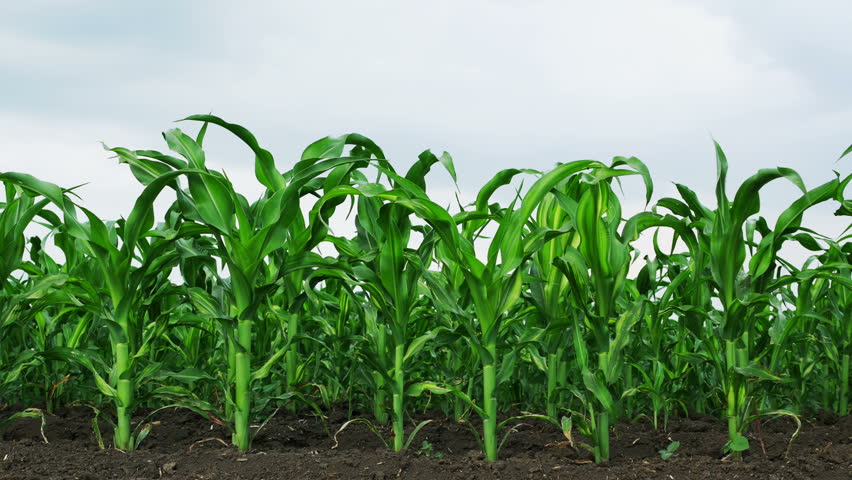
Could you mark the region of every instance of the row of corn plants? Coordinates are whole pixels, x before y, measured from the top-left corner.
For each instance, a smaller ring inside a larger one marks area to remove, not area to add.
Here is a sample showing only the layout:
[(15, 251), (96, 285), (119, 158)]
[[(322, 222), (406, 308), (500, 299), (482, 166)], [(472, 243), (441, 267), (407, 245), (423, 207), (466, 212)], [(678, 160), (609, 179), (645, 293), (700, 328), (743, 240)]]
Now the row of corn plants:
[[(495, 173), (470, 204), (447, 208), (428, 195), (427, 178), (435, 168), (457, 180), (453, 158), (426, 151), (402, 174), (371, 139), (355, 134), (318, 139), (286, 171), (247, 129), (207, 114), (185, 119), (201, 127), (194, 136), (175, 128), (162, 134), (169, 152), (108, 148), (141, 184), (142, 192), (126, 217), (107, 222), (85, 207), (77, 192), (16, 171), (0, 173), (4, 191), (0, 220), (0, 402), (26, 406), (3, 422), (71, 405), (86, 405), (113, 425), (112, 445), (133, 451), (154, 425), (133, 415), (168, 407), (188, 408), (229, 427), (235, 447), (248, 451), (261, 423), (279, 409), (324, 411), (345, 406), (352, 416), (334, 436), (354, 422), (367, 424), (392, 451), (407, 448), (426, 422), (411, 423), (412, 414), (428, 409), (468, 425), (488, 460), (495, 460), (518, 419), (533, 418), (551, 422), (575, 448), (587, 448), (599, 463), (610, 458), (609, 440), (620, 422), (645, 418), (663, 430), (669, 417), (693, 411), (716, 415), (728, 423), (729, 440), (718, 447), (736, 457), (749, 448), (749, 425), (763, 417), (808, 415), (821, 409), (848, 416), (852, 325), (852, 244), (849, 228), (833, 239), (802, 225), (806, 212), (817, 204), (834, 203), (838, 219), (848, 226), (852, 203), (844, 194), (852, 176), (831, 175), (822, 185), (808, 189), (796, 171), (781, 167), (759, 170), (729, 194), (726, 154), (715, 144), (717, 169), (714, 204), (706, 204), (688, 185), (675, 184), (679, 197), (653, 200), (653, 180), (644, 162), (632, 157), (561, 163), (550, 170), (510, 169)], [(263, 194), (253, 202), (237, 191), (226, 174), (209, 166), (203, 140), (211, 127), (235, 136), (247, 146)], [(775, 180), (789, 182), (800, 192), (776, 219), (761, 216), (761, 189)], [(622, 216), (621, 182), (642, 182), (646, 209), (630, 218)], [(784, 245), (796, 245), (810, 253), (803, 263), (783, 258)], [(334, 232), (335, 221), (354, 225), (354, 237)], [(639, 251), (635, 243), (642, 236), (652, 239), (652, 251)], [(155, 201), (171, 202), (164, 214), (155, 215)]]

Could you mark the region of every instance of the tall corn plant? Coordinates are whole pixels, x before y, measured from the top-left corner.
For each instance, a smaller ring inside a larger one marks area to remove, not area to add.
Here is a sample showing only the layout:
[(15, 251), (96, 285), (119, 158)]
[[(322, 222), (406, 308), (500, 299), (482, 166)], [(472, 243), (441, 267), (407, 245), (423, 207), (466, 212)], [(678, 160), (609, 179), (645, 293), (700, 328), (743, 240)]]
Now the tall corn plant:
[[(808, 191), (796, 171), (782, 167), (761, 170), (742, 183), (732, 200), (726, 193), (728, 162), (720, 146), (714, 142), (717, 162), (716, 211), (702, 205), (693, 191), (682, 185), (676, 185), (683, 200), (667, 199), (661, 200), (660, 204), (674, 213), (688, 212), (687, 222), (693, 230), (700, 249), (709, 253), (704, 259), (709, 269), (712, 286), (722, 306), (722, 311), (718, 321), (718, 334), (724, 343), (719, 362), (727, 405), (726, 409), (729, 431), (729, 441), (726, 447), (736, 456), (748, 447), (747, 439), (742, 435), (749, 415), (750, 377), (767, 378), (753, 361), (756, 357), (753, 328), (760, 314), (769, 302), (768, 294), (772, 284), (778, 252), (785, 240), (799, 228), (803, 213), (812, 206), (834, 198), (840, 185), (837, 179)], [(784, 177), (802, 191), (803, 195), (789, 206), (779, 217), (773, 229), (762, 237), (750, 260), (746, 263), (748, 246), (755, 224), (747, 222), (760, 211), (760, 191), (767, 183)], [(708, 339), (706, 345), (712, 345), (714, 339)]]
[[(83, 377), (78, 365), (69, 365), (66, 353), (79, 348), (89, 339), (89, 330), (93, 320), (101, 315), (101, 309), (93, 302), (83, 302), (88, 298), (92, 298), (92, 288), (78, 270), (74, 254), (67, 255), (64, 264), (57, 263), (43, 248), (43, 244), (52, 240), (57, 245), (64, 245), (61, 220), (49, 224), (53, 231), (43, 238), (35, 237), (30, 238), (30, 261), (21, 266), (34, 286), (41, 291), (27, 291), (28, 305), (17, 317), (28, 333), (28, 351), (38, 358), (37, 365), (29, 379), (40, 386), (46, 411), (51, 413), (73, 394), (80, 395), (71, 388), (72, 378)], [(51, 288), (42, 288), (53, 283)], [(79, 396), (74, 400), (83, 400)]]
[[(269, 261), (269, 271), (278, 277), (279, 289), (275, 298), (277, 302), (273, 310), (285, 326), (289, 345), (285, 358), (286, 370), (285, 387), (288, 392), (293, 392), (302, 381), (306, 366), (304, 357), (299, 350), (299, 341), (304, 317), (310, 316), (310, 304), (306, 302), (306, 282), (317, 282), (322, 277), (314, 275), (309, 278), (308, 268), (292, 268), (293, 259), (298, 259), (322, 241), (327, 239), (325, 226), (334, 210), (344, 199), (334, 195), (324, 195), (322, 201), (318, 201), (306, 217), (299, 211), (290, 226), (288, 240), (271, 254)], [(384, 154), (377, 145), (365, 137), (353, 134), (341, 137), (321, 139), (308, 147), (302, 155), (303, 162), (309, 162), (313, 159), (340, 157), (348, 147), (350, 160), (346, 160), (325, 178), (312, 179), (313, 186), (309, 185), (304, 189), (303, 195), (316, 197), (339, 186), (346, 187), (352, 181), (363, 178), (355, 169), (368, 165), (364, 162), (369, 159), (385, 163)], [(295, 403), (291, 403), (291, 408), (295, 409)], [(317, 266), (324, 266), (322, 261)], [(323, 191), (319, 192), (318, 185)]]
[[(821, 326), (823, 338), (832, 340), (824, 343), (827, 347), (829, 357), (839, 375), (839, 389), (835, 411), (839, 415), (847, 415), (851, 412), (849, 406), (852, 354), (852, 322), (848, 321), (852, 316), (852, 267), (852, 235), (847, 234), (852, 228), (851, 225), (844, 230), (837, 242), (829, 242), (829, 247), (819, 259), (825, 268), (836, 275), (830, 275), (827, 288), (829, 295), (821, 298), (818, 304), (828, 312), (828, 321)], [(840, 181), (835, 192), (834, 199), (841, 205), (833, 214), (840, 217), (852, 217), (852, 200), (846, 196), (846, 189), (852, 181), (852, 175), (848, 175), (844, 180)], [(852, 152), (852, 145), (843, 152), (838, 161)], [(826, 287), (823, 283), (816, 287)]]
[[(343, 260), (348, 263), (349, 278), (369, 295), (370, 302), (377, 308), (377, 321), (369, 334), (374, 349), (368, 354), (376, 359), (366, 358), (375, 370), (376, 403), (377, 420), (381, 421), (384, 407), (381, 403), (385, 392), (390, 393), (392, 401), (393, 450), (398, 451), (408, 444), (419, 429), (415, 429), (407, 443), (404, 434), (404, 396), (419, 394), (428, 384), (421, 383), (406, 387), (408, 367), (415, 362), (418, 354), (430, 340), (434, 339), (441, 329), (433, 328), (426, 331), (414, 330), (424, 316), (430, 316), (430, 307), (423, 305), (422, 277), (433, 258), (433, 234), (427, 231), (416, 249), (408, 247), (415, 229), (411, 221), (412, 211), (386, 199), (395, 197), (379, 184), (362, 183), (351, 186), (343, 185), (326, 193), (318, 206), (338, 196), (358, 192), (356, 224), (357, 235), (354, 241), (337, 238), (332, 239)], [(446, 153), (440, 158), (426, 150), (403, 178), (410, 184), (425, 192), (425, 176), (435, 163), (442, 162), (455, 180), (455, 170), (451, 158)], [(383, 168), (392, 173), (390, 165), (382, 162)]]
[[(557, 417), (559, 409), (564, 407), (564, 394), (568, 386), (568, 359), (567, 354), (570, 350), (570, 331), (579, 308), (570, 295), (570, 283), (554, 262), (565, 254), (569, 247), (576, 248), (579, 244), (579, 235), (573, 230), (551, 240), (543, 245), (533, 256), (530, 287), (530, 299), (535, 306), (544, 331), (540, 342), (541, 352), (537, 352), (542, 358), (536, 363), (542, 366), (546, 377), (546, 410), (549, 417)], [(537, 225), (555, 230), (564, 228), (570, 223), (569, 212), (559, 206), (560, 200), (574, 202), (567, 190), (576, 191), (580, 184), (579, 177), (574, 177), (570, 183), (555, 189), (543, 199), (536, 212), (535, 219)]]
[[(454, 390), (454, 394), (466, 399), (471, 407), (483, 420), (481, 440), (486, 459), (492, 462), (498, 458), (497, 388), (514, 374), (516, 356), (510, 355), (502, 358), (498, 353), (498, 343), (507, 314), (521, 297), (524, 274), (529, 260), (546, 241), (563, 233), (545, 228), (528, 229), (528, 224), (537, 207), (552, 189), (573, 176), (588, 171), (592, 175), (617, 175), (633, 173), (625, 170), (613, 170), (596, 161), (576, 161), (561, 165), (543, 175), (530, 187), (517, 210), (511, 208), (499, 215), (499, 226), (489, 246), (486, 263), (476, 257), (470, 237), (459, 230), (458, 221), (472, 221), (466, 228), (475, 229), (489, 215), (487, 201), (495, 190), (523, 171), (517, 170), (503, 171), (484, 187), (478, 197), (476, 214), (463, 216), (457, 221), (443, 208), (431, 201), (419, 187), (400, 177), (391, 175), (398, 183), (400, 196), (394, 201), (408, 208), (431, 225), (443, 244), (439, 251), (443, 262), (451, 263), (463, 278), (464, 286), (472, 301), (474, 316), (467, 318), (464, 326), (469, 335), (469, 340), (480, 354), (482, 390), (480, 404), (475, 403), (462, 392)], [(458, 310), (454, 305), (442, 305), (445, 310)], [(433, 389), (442, 393), (447, 390)]]
[[(592, 437), (592, 449), (597, 462), (609, 460), (609, 429), (619, 412), (618, 401), (626, 387), (622, 384), (624, 375), (630, 372), (624, 370), (624, 350), (631, 338), (633, 326), (644, 316), (645, 301), (639, 297), (619, 312), (617, 305), (624, 292), (632, 249), (630, 244), (640, 232), (633, 223), (623, 224), (620, 204), (610, 185), (612, 179), (622, 175), (640, 174), (646, 184), (646, 201), (652, 194), (651, 180), (646, 168), (637, 158), (616, 158), (611, 168), (600, 170), (562, 193), (560, 207), (565, 210), (561, 228), (572, 231), (572, 244), (563, 245), (561, 255), (551, 260), (564, 274), (571, 286), (569, 293), (585, 314), (573, 317), (572, 334), (574, 351), (587, 395), (578, 392), (589, 416), (585, 424)], [(591, 341), (587, 342), (584, 335), (588, 330)], [(630, 169), (615, 169), (623, 164)], [(624, 225), (624, 232), (618, 231)]]
[(836, 394), (830, 396), (830, 403), (837, 415), (847, 415), (851, 412), (849, 407), (852, 352), (852, 289), (852, 243), (847, 235), (845, 245), (832, 242), (820, 259), (823, 264), (820, 270), (827, 275), (800, 275), (799, 285), (800, 307), (817, 315), (819, 320), (817, 327), (821, 346), (835, 381), (826, 382), (835, 388), (828, 387), (829, 391), (833, 390)]
[[(47, 209), (51, 199), (42, 197), (37, 193), (15, 183), (15, 174), (8, 180), (2, 180), (6, 200), (0, 203), (0, 243), (3, 247), (0, 251), (0, 337), (5, 341), (0, 351), (0, 396), (10, 399), (11, 387), (27, 369), (45, 363), (37, 357), (39, 350), (34, 350), (29, 342), (33, 337), (28, 327), (31, 320), (43, 314), (43, 310), (54, 304), (62, 304), (67, 298), (62, 291), (69, 277), (57, 270), (45, 271), (35, 263), (40, 251), (40, 239), (33, 237), (31, 252), (32, 261), (27, 261), (24, 257), (26, 245), (25, 231), (38, 217), (47, 227), (56, 228), (62, 221), (51, 211)], [(15, 344), (20, 345), (18, 349), (12, 348)], [(47, 406), (50, 412), (50, 401)]]
[[(268, 256), (286, 246), (294, 269), (305, 268), (298, 259), (325, 238), (328, 219), (339, 202), (326, 202), (307, 222), (303, 222), (300, 204), (302, 197), (346, 183), (352, 170), (362, 165), (365, 157), (382, 154), (369, 139), (356, 135), (324, 139), (310, 145), (293, 169), (283, 174), (276, 169), (272, 155), (259, 146), (254, 136), (244, 128), (211, 115), (196, 115), (187, 119), (205, 123), (195, 140), (177, 129), (166, 132), (164, 137), (170, 149), (179, 154), (182, 159), (147, 151), (116, 150), (122, 161), (129, 163), (138, 179), (150, 187), (172, 185), (178, 176), (184, 176), (188, 183), (188, 191), (177, 190), (182, 216), (203, 226), (215, 240), (215, 247), (229, 274), (228, 307), (224, 312), (201, 290), (191, 290), (194, 302), (226, 324), (225, 330), (229, 370), (228, 378), (230, 385), (226, 401), (233, 405), (233, 442), (241, 450), (249, 450), (251, 442), (249, 423), (252, 410), (252, 383), (268, 377), (274, 365), (288, 352), (289, 342), (274, 352), (256, 369), (252, 368), (253, 337), (260, 318), (258, 311), (264, 304), (266, 295), (275, 289), (274, 279), (271, 283), (266, 270)], [(251, 148), (255, 155), (255, 175), (267, 191), (259, 201), (251, 205), (236, 191), (225, 176), (207, 168), (205, 154), (201, 147), (207, 124), (218, 125), (234, 134)], [(355, 158), (341, 157), (347, 145), (358, 151)], [(291, 270), (281, 269), (278, 275), (284, 275)]]
[(767, 354), (769, 371), (784, 372), (798, 389), (793, 395), (800, 405), (816, 408), (829, 408), (839, 415), (849, 414), (850, 357), (852, 353), (852, 324), (845, 319), (852, 318), (852, 279), (851, 275), (852, 247), (848, 235), (836, 241), (826, 238), (821, 239), (828, 245), (824, 249), (812, 234), (799, 232), (792, 237), (807, 248), (821, 253), (811, 257), (800, 270), (788, 265), (791, 273), (773, 282), (771, 289), (781, 300), (773, 302), (774, 320), (768, 331), (771, 341)]
[[(141, 305), (149, 285), (166, 272), (169, 260), (165, 253), (171, 245), (171, 238), (159, 237), (149, 242), (143, 238), (153, 225), (153, 203), (160, 189), (147, 188), (137, 201), (129, 217), (118, 229), (107, 225), (90, 211), (74, 204), (60, 187), (24, 174), (5, 173), (0, 178), (44, 197), (61, 209), (63, 216), (63, 228), (78, 250), (87, 255), (92, 264), (88, 302), (99, 306), (102, 313), (102, 320), (108, 328), (112, 355), (111, 361), (100, 362), (82, 350), (74, 349), (65, 352), (65, 360), (79, 362), (91, 371), (102, 394), (113, 400), (116, 409), (115, 446), (120, 449), (133, 450), (140, 439), (134, 438), (131, 419), (135, 403), (135, 391), (142, 378), (137, 377), (137, 359), (143, 356), (149, 345)], [(108, 380), (102, 376), (99, 365), (111, 363)], [(87, 222), (80, 221), (77, 216), (78, 209), (84, 213)], [(133, 265), (138, 260), (142, 265)], [(101, 306), (101, 298), (106, 299)]]

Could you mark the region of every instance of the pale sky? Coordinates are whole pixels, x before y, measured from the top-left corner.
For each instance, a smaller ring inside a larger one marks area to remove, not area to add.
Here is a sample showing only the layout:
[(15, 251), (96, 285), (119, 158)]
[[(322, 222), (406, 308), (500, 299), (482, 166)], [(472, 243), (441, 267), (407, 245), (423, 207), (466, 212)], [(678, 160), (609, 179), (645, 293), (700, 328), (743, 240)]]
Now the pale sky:
[[(67, 187), (90, 181), (79, 193), (87, 206), (106, 219), (128, 214), (140, 188), (126, 167), (109, 158), (99, 142), (130, 148), (168, 150), (159, 134), (187, 115), (210, 112), (250, 129), (275, 156), (279, 169), (286, 170), (310, 142), (323, 136), (357, 132), (373, 138), (402, 170), (425, 148), (450, 152), (456, 161), (463, 198), (470, 198), (498, 170), (511, 167), (549, 169), (557, 162), (588, 158), (609, 161), (615, 155), (635, 155), (647, 163), (656, 182), (656, 198), (675, 194), (672, 182), (689, 184), (712, 207), (715, 176), (713, 137), (724, 147), (730, 160), (729, 191), (759, 168), (785, 166), (800, 171), (809, 189), (833, 178), (832, 169), (849, 174), (852, 158), (834, 162), (852, 140), (852, 47), (848, 22), (852, 15), (852, 1), (660, 1), (311, 1), (150, 1), (146, 2), (64, 1), (3, 2), (0, 8), (0, 171), (22, 171)], [(211, 130), (206, 145), (209, 168), (224, 169), (250, 200), (261, 192), (253, 176), (253, 155), (224, 132)], [(771, 220), (797, 193), (793, 187), (780, 181), (765, 190), (764, 205)], [(832, 216), (833, 205), (810, 212), (804, 224), (829, 234), (838, 234), (849, 222)], [(450, 198), (454, 188), (446, 174), (435, 174), (429, 186), (437, 198)], [(643, 208), (638, 181), (628, 181), (626, 212)], [(178, 124), (194, 134), (197, 124)]]

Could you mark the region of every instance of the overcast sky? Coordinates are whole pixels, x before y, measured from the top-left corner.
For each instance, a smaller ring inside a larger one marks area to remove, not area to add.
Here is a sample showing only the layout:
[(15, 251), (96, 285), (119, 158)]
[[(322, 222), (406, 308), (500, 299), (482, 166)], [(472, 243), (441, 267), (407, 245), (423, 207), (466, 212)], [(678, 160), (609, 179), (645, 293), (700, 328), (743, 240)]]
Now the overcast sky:
[[(634, 155), (649, 164), (659, 196), (675, 194), (671, 182), (686, 183), (710, 206), (716, 168), (711, 137), (720, 142), (731, 160), (730, 189), (761, 167), (787, 166), (799, 171), (810, 188), (833, 178), (832, 168), (848, 175), (852, 160), (834, 161), (852, 141), (852, 48), (848, 21), (852, 16), (852, 2), (636, 1), (590, 2), (556, 1), (289, 1), (285, 2), (185, 1), (112, 2), (108, 1), (1, 2), (0, 11), (0, 170), (24, 171), (67, 187), (90, 181), (79, 193), (88, 207), (105, 218), (127, 215), (140, 188), (127, 169), (108, 157), (99, 142), (132, 148), (167, 150), (159, 134), (187, 115), (210, 112), (249, 128), (274, 155), (281, 170), (286, 170), (312, 140), (354, 131), (372, 137), (402, 169), (426, 148), (449, 151), (455, 157), (463, 198), (470, 198), (497, 170), (512, 167), (547, 169), (560, 161), (590, 158), (607, 161), (616, 155)], [(250, 152), (218, 130), (207, 141), (209, 167), (224, 170), (251, 199), (259, 193)], [(793, 199), (795, 189), (779, 181), (763, 196), (767, 213), (776, 213)], [(807, 216), (805, 224), (834, 235), (845, 227), (827, 206)], [(453, 187), (446, 175), (436, 175), (430, 189), (448, 198)], [(628, 187), (627, 211), (643, 208), (639, 188)], [(179, 125), (194, 132), (197, 125)]]

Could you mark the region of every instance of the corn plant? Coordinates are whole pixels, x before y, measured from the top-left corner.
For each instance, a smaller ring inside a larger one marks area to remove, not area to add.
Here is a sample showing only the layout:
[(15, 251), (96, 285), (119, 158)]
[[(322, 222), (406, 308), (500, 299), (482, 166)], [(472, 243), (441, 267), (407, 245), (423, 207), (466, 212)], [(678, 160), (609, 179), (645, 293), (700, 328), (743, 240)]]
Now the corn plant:
[[(480, 188), (473, 203), (449, 210), (427, 194), (426, 175), (440, 163), (456, 178), (452, 158), (426, 151), (401, 175), (373, 141), (355, 134), (324, 138), (308, 146), (296, 161), (282, 170), (249, 130), (211, 115), (188, 117), (201, 128), (193, 137), (176, 128), (163, 134), (170, 152), (109, 148), (144, 187), (126, 218), (102, 219), (85, 207), (77, 192), (19, 173), (1, 172), (0, 248), (0, 399), (33, 407), (3, 421), (1, 427), (26, 416), (39, 416), (68, 403), (84, 404), (114, 424), (113, 445), (124, 450), (136, 449), (154, 425), (130, 420), (137, 407), (183, 406), (231, 429), (231, 440), (240, 451), (251, 448), (252, 437), (281, 409), (310, 408), (324, 423), (324, 410), (348, 409), (348, 422), (367, 423), (391, 450), (406, 449), (425, 422), (405, 431), (412, 412), (434, 408), (470, 427), (487, 460), (492, 462), (521, 417), (550, 421), (573, 447), (572, 427), (592, 441), (587, 446), (596, 462), (610, 459), (609, 437), (618, 421), (646, 417), (663, 430), (670, 416), (689, 410), (723, 417), (729, 426), (726, 448), (735, 458), (748, 447), (746, 428), (759, 418), (785, 416), (798, 420), (821, 408), (848, 415), (852, 331), (850, 327), (850, 245), (848, 231), (833, 239), (804, 226), (804, 215), (815, 205), (833, 201), (841, 205), (835, 215), (847, 220), (852, 208), (845, 191), (852, 178), (839, 176), (808, 190), (794, 170), (779, 167), (759, 171), (727, 196), (727, 159), (718, 144), (715, 206), (707, 207), (692, 189), (676, 183), (678, 198), (662, 198), (649, 210), (624, 219), (616, 185), (626, 176), (638, 175), (645, 185), (645, 206), (650, 203), (653, 182), (645, 165), (633, 157), (616, 157), (611, 164), (585, 160), (561, 164), (546, 172), (515, 168), (500, 171)], [(203, 143), (210, 125), (224, 129), (249, 147), (262, 194), (252, 202), (236, 190), (226, 174), (209, 167)], [(762, 217), (760, 195), (765, 184), (784, 178), (802, 192), (775, 220)], [(349, 201), (354, 237), (331, 232), (329, 222)], [(801, 264), (778, 254), (791, 242), (811, 252)], [(165, 195), (174, 195), (163, 217), (155, 220), (154, 202)], [(638, 252), (635, 242), (644, 231), (653, 234), (652, 251)], [(471, 414), (482, 419), (481, 430), (468, 420)], [(31, 227), (46, 228), (48, 233), (32, 236)], [(352, 415), (371, 410), (373, 419)], [(254, 430), (251, 420), (265, 418)], [(508, 202), (495, 200), (508, 191)]]
[[(169, 257), (163, 255), (172, 241), (168, 238), (161, 238), (150, 243), (142, 238), (153, 225), (153, 202), (158, 191), (149, 189), (139, 198), (127, 221), (122, 223), (119, 229), (109, 227), (90, 211), (76, 205), (67, 197), (61, 188), (26, 175), (6, 173), (2, 179), (43, 196), (63, 211), (63, 226), (79, 249), (87, 254), (92, 263), (89, 291), (95, 293), (87, 298), (88, 302), (99, 306), (102, 313), (101, 319), (108, 329), (112, 354), (111, 362), (86, 354), (86, 350), (74, 349), (68, 350), (64, 360), (79, 362), (91, 371), (102, 394), (114, 400), (116, 411), (115, 444), (118, 449), (132, 450), (140, 440), (132, 436), (131, 419), (135, 403), (134, 396), (138, 383), (143, 380), (146, 372), (137, 378), (136, 366), (137, 358), (145, 354), (151, 337), (145, 335), (146, 329), (140, 305), (152, 283), (168, 271)], [(112, 362), (108, 381), (102, 377), (103, 369), (98, 367)], [(84, 223), (77, 219), (77, 208), (83, 211), (88, 221)], [(133, 261), (141, 257), (141, 266), (134, 266)]]
[[(226, 265), (230, 275), (227, 308), (209, 308), (210, 313), (224, 314), (218, 318), (230, 325), (226, 328), (229, 370), (229, 404), (233, 404), (234, 443), (241, 450), (250, 449), (251, 383), (267, 377), (273, 366), (288, 352), (289, 341), (270, 355), (260, 367), (253, 371), (251, 366), (255, 325), (264, 297), (274, 286), (275, 279), (266, 278), (265, 261), (274, 252), (287, 246), (290, 259), (308, 251), (326, 237), (327, 221), (338, 202), (326, 202), (306, 224), (302, 216), (299, 202), (302, 197), (321, 188), (329, 189), (347, 180), (350, 171), (360, 164), (351, 158), (340, 157), (347, 144), (371, 154), (382, 154), (368, 139), (354, 135), (338, 138), (326, 138), (311, 145), (304, 153), (300, 162), (285, 176), (276, 169), (272, 155), (260, 147), (252, 134), (240, 126), (228, 123), (218, 117), (203, 115), (187, 119), (206, 122), (196, 140), (177, 129), (166, 132), (164, 137), (170, 148), (184, 158), (179, 160), (156, 153), (144, 152), (117, 151), (124, 161), (131, 164), (140, 180), (151, 182), (149, 186), (164, 186), (180, 174), (188, 180), (188, 192), (179, 193), (182, 214), (191, 221), (204, 225), (214, 239), (218, 255)], [(263, 197), (251, 206), (238, 194), (225, 176), (207, 169), (205, 154), (201, 147), (208, 122), (218, 125), (233, 133), (250, 147), (256, 155), (256, 177), (267, 190)], [(215, 302), (198, 290), (193, 290), (197, 303), (212, 306)], [(279, 270), (280, 275), (288, 274), (288, 270)], [(297, 261), (296, 268), (303, 268)]]
[[(472, 242), (456, 228), (456, 222), (447, 211), (428, 199), (416, 185), (405, 185), (406, 197), (396, 201), (410, 209), (431, 225), (444, 243), (443, 253), (447, 257), (442, 261), (450, 263), (460, 272), (466, 289), (472, 301), (475, 317), (467, 319), (465, 326), (471, 342), (479, 353), (482, 366), (482, 406), (469, 404), (483, 419), (481, 439), (486, 460), (496, 460), (499, 446), (497, 442), (497, 388), (514, 374), (516, 354), (511, 354), (498, 361), (498, 343), (506, 316), (521, 296), (524, 268), (541, 244), (563, 232), (543, 228), (527, 231), (526, 225), (537, 207), (551, 190), (574, 175), (587, 170), (600, 174), (607, 168), (598, 162), (578, 161), (559, 166), (536, 181), (524, 197), (518, 209), (509, 208), (498, 217), (499, 226), (489, 246), (485, 264), (474, 256)], [(487, 215), (486, 206), (491, 194), (522, 171), (511, 170), (499, 173), (480, 193), (477, 200), (477, 215), (467, 217), (472, 223), (466, 227), (469, 231), (478, 229)], [(454, 394), (464, 397), (464, 392), (454, 391)], [(453, 310), (452, 305), (444, 305), (446, 309)], [(612, 174), (630, 173), (626, 171)]]
[[(700, 249), (708, 253), (707, 260), (714, 288), (723, 308), (717, 319), (720, 337), (724, 340), (724, 349), (719, 354), (724, 389), (726, 396), (729, 433), (729, 448), (736, 446), (734, 454), (747, 447), (747, 439), (742, 435), (749, 401), (749, 376), (759, 374), (754, 361), (754, 326), (760, 312), (768, 303), (767, 293), (778, 251), (788, 235), (798, 228), (803, 213), (811, 206), (834, 198), (840, 182), (834, 180), (808, 192), (796, 171), (784, 168), (764, 169), (747, 179), (738, 189), (732, 201), (726, 194), (727, 160), (720, 146), (715, 144), (717, 157), (716, 210), (712, 211), (700, 203), (694, 192), (682, 185), (677, 185), (683, 200), (666, 199), (665, 207), (689, 212), (690, 225), (694, 230)], [(763, 237), (746, 266), (746, 257), (748, 244), (747, 221), (760, 210), (760, 191), (767, 183), (780, 178), (786, 178), (803, 192), (803, 196), (781, 214), (773, 230)]]
[[(687, 361), (693, 354), (695, 339), (690, 329), (683, 327), (687, 322), (685, 317), (690, 314), (700, 314), (698, 307), (687, 304), (689, 289), (699, 286), (688, 282), (691, 272), (683, 267), (688, 265), (688, 255), (668, 254), (660, 250), (655, 234), (654, 244), (656, 259), (648, 259), (634, 281), (626, 287), (636, 291), (631, 293), (632, 298), (645, 297), (649, 299), (644, 317), (639, 325), (642, 333), (634, 344), (636, 348), (628, 349), (628, 357), (632, 360), (630, 365), (640, 378), (624, 395), (625, 401), (635, 395), (647, 395), (651, 401), (652, 423), (655, 429), (660, 428), (660, 416), (662, 413), (664, 429), (672, 411), (678, 408), (688, 411), (684, 398), (687, 394), (690, 383), (687, 376), (694, 372), (693, 362)], [(688, 403), (696, 411), (702, 406), (693, 400)], [(637, 408), (641, 415), (645, 415), (645, 405)], [(667, 264), (670, 268), (660, 268), (660, 264)], [(672, 321), (673, 316), (680, 321)]]
[[(356, 221), (358, 232), (355, 242), (337, 238), (331, 239), (343, 258), (349, 259), (350, 277), (355, 284), (366, 292), (378, 312), (376, 322), (368, 323), (368, 336), (373, 347), (364, 360), (373, 365), (377, 395), (375, 409), (377, 420), (382, 421), (384, 391), (389, 391), (392, 401), (393, 433), (392, 450), (398, 451), (410, 443), (413, 436), (423, 424), (419, 425), (406, 443), (404, 433), (404, 396), (419, 393), (420, 384), (413, 386), (406, 392), (407, 364), (412, 364), (423, 347), (440, 332), (440, 328), (410, 333), (424, 315), (429, 315), (431, 308), (419, 300), (423, 297), (421, 286), (423, 273), (432, 261), (433, 249), (432, 232), (426, 231), (417, 251), (408, 247), (415, 229), (410, 218), (412, 211), (402, 205), (382, 200), (395, 197), (393, 191), (385, 193), (379, 184), (365, 184), (354, 187), (342, 186), (337, 189), (342, 195), (355, 191), (359, 193)], [(452, 159), (446, 154), (440, 158), (426, 150), (404, 177), (407, 183), (425, 192), (425, 176), (435, 163), (442, 162), (451, 175), (455, 175)], [(338, 193), (332, 189), (324, 196), (320, 206)], [(383, 165), (391, 173), (389, 165)]]
[[(36, 202), (37, 195), (30, 194), (22, 188), (4, 180), (5, 194), (5, 201), (0, 204), (0, 242), (5, 246), (0, 252), (0, 335), (7, 340), (0, 350), (0, 362), (3, 366), (0, 394), (5, 395), (7, 390), (17, 380), (24, 369), (36, 363), (33, 351), (9, 351), (11, 346), (8, 341), (12, 337), (11, 330), (25, 319), (19, 318), (26, 310), (26, 301), (36, 292), (28, 292), (24, 281), (15, 277), (13, 273), (21, 271), (25, 262), (24, 255), (26, 242), (24, 229), (39, 215), (45, 215), (46, 206), (51, 202), (47, 197)], [(64, 281), (64, 277), (54, 277), (55, 285), (60, 286)]]
[[(617, 310), (617, 300), (622, 297), (630, 262), (631, 242), (640, 231), (628, 228), (626, 235), (617, 231), (622, 224), (620, 204), (611, 189), (609, 179), (628, 174), (641, 174), (646, 182), (648, 199), (652, 193), (651, 180), (643, 164), (634, 158), (629, 159), (617, 158), (609, 169), (603, 169), (587, 183), (577, 183), (563, 193), (562, 205), (566, 215), (562, 219), (563, 227), (573, 231), (575, 245), (565, 245), (560, 256), (550, 260), (561, 270), (571, 285), (570, 295), (584, 312), (584, 316), (575, 316), (572, 328), (573, 347), (587, 394), (577, 391), (588, 413), (586, 428), (592, 434), (595, 460), (599, 462), (609, 460), (609, 431), (611, 422), (619, 413), (618, 400), (626, 388), (618, 385), (625, 373), (623, 351), (630, 340), (632, 329), (644, 315), (645, 303), (640, 297), (622, 311)], [(591, 332), (590, 346), (584, 337), (586, 331)], [(622, 165), (630, 166), (631, 170), (614, 168)], [(614, 331), (610, 330), (610, 322), (614, 322)], [(590, 350), (594, 360), (590, 359)]]
[(849, 382), (850, 378), (849, 361), (852, 332), (849, 322), (843, 321), (850, 316), (849, 292), (852, 287), (850, 279), (850, 243), (823, 238), (824, 248), (811, 234), (801, 233), (794, 237), (803, 244), (820, 253), (811, 258), (802, 269), (792, 269), (790, 274), (776, 281), (774, 285), (779, 289), (782, 302), (791, 304), (796, 309), (786, 312), (777, 304), (778, 312), (770, 329), (772, 347), (768, 354), (770, 371), (784, 371), (798, 389), (799, 403), (806, 404), (813, 393), (821, 393), (821, 405), (830, 408), (839, 415), (848, 414)]

